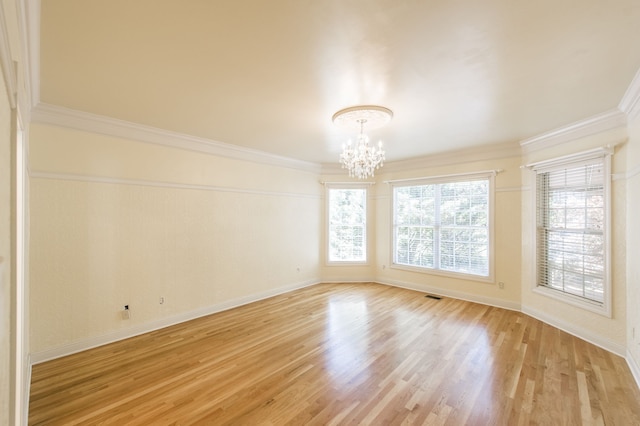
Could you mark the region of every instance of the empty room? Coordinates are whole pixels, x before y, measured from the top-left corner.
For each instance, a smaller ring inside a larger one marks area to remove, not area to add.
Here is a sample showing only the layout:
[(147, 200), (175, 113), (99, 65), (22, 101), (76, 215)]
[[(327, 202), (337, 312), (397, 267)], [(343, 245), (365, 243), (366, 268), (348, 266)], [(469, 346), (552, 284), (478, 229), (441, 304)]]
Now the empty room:
[(0, 3), (0, 134), (0, 324), (0, 425), (126, 424), (299, 425), (640, 425), (640, 4), (637, 0), (493, 1), (334, 0), (214, 1), (198, 0), (6, 0)]

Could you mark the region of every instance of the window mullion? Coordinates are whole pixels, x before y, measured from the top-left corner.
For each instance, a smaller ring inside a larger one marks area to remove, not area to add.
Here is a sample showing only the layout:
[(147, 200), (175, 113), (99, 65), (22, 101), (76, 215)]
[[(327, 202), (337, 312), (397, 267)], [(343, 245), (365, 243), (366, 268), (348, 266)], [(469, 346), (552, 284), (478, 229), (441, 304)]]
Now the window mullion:
[(435, 200), (434, 202), (435, 206), (434, 217), (434, 240), (433, 244), (434, 256), (434, 269), (441, 269), (441, 260), (440, 262), (441, 250), (440, 244), (441, 238), (441, 207), (441, 184), (436, 184), (434, 196)]

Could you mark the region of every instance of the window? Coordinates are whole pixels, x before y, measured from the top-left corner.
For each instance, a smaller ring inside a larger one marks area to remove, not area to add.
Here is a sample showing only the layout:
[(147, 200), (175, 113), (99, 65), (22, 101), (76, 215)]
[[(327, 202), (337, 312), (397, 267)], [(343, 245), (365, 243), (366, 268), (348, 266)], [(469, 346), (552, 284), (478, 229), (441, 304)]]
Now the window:
[(328, 242), (328, 262), (366, 262), (367, 258), (366, 219), (366, 210), (367, 190), (363, 188), (328, 188), (328, 216), (329, 222), (328, 227), (329, 231)]
[(609, 156), (600, 155), (580, 156), (565, 158), (565, 161), (544, 163), (535, 168), (536, 174), (536, 256), (537, 278), (536, 286), (544, 291), (551, 290), (555, 295), (559, 294), (578, 305), (595, 307), (596, 311), (610, 312), (608, 306), (608, 266), (609, 168)]
[(493, 174), (480, 174), (452, 176), (420, 181), (419, 184), (403, 185), (399, 182), (393, 189), (393, 264), (399, 266), (427, 269), (441, 272), (466, 274), (488, 279), (492, 277), (491, 240), (491, 229), (492, 215), (490, 207), (492, 198)]

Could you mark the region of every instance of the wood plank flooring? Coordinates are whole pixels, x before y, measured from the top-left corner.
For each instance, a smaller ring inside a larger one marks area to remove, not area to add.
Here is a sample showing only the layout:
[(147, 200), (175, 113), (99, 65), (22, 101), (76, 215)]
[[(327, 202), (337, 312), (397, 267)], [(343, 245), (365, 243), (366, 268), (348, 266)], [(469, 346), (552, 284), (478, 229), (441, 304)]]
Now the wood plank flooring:
[(436, 301), (418, 292), (375, 284), (321, 284), (84, 352), (33, 366), (29, 423), (50, 425), (97, 424), (137, 425), (196, 424), (227, 425), (337, 425), (341, 424), (406, 425), (640, 425), (640, 393), (624, 359), (518, 312), (446, 298)]

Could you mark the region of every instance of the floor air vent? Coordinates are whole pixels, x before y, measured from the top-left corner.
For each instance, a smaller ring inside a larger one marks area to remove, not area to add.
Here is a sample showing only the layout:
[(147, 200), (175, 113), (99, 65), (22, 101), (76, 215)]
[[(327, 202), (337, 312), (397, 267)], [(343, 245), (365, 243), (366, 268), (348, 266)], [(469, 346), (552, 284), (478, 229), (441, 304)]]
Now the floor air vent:
[(435, 295), (431, 295), (429, 294), (425, 296), (425, 297), (433, 299), (440, 300), (441, 298), (442, 297)]

